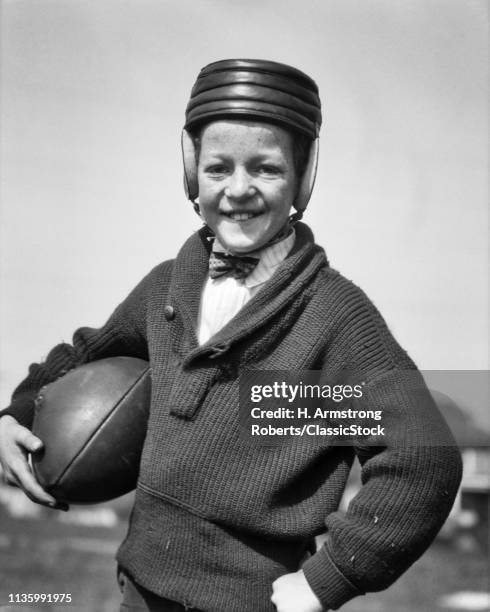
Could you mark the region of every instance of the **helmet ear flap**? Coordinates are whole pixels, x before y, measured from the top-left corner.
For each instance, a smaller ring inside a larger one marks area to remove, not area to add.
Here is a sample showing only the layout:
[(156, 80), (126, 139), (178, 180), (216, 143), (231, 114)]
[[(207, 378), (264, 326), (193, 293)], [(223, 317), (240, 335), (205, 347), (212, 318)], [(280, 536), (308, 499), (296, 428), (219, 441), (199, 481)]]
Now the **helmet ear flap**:
[(312, 141), (309, 153), (308, 159), (305, 170), (302, 177), (297, 196), (293, 205), (298, 212), (303, 213), (306, 208), (311, 196), (315, 181), (317, 169), (319, 153), (319, 137)]
[(186, 195), (189, 200), (194, 201), (198, 196), (197, 160), (195, 143), (187, 130), (183, 128), (181, 138), (181, 143), (184, 171), (184, 187)]

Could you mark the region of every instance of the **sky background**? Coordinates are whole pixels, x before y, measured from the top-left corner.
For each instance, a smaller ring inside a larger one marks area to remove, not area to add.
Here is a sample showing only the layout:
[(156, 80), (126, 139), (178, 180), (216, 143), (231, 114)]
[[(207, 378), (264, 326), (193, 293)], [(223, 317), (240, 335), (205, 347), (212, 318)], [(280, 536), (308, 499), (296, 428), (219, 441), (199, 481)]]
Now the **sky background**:
[(25, 375), (28, 363), (39, 360), (58, 341), (68, 341), (78, 325), (100, 326), (149, 268), (175, 255), (182, 242), (201, 225), (183, 193), (180, 142), (186, 102), (199, 69), (209, 62), (230, 57), (257, 57), (289, 63), (309, 73), (319, 84), (324, 113), (318, 180), (305, 218), (335, 268), (362, 287), (384, 315), (394, 335), (423, 370), (488, 370), (488, 305), (487, 3), (479, 0), (170, 0), (40, 0), (4, 0), (1, 4), (1, 102), (0, 399), (4, 406), (15, 384)]

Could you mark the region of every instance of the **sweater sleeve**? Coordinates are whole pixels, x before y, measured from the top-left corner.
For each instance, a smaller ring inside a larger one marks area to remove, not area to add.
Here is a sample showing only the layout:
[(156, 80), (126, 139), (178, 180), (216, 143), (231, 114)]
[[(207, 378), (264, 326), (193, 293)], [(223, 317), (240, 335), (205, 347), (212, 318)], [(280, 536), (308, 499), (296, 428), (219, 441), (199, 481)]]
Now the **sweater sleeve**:
[(130, 356), (148, 359), (146, 328), (146, 319), (147, 303), (157, 267), (153, 270), (138, 284), (124, 301), (120, 304), (102, 327), (98, 328), (82, 327), (76, 330), (71, 343), (60, 343), (51, 350), (43, 362), (30, 364), (28, 375), (15, 389), (9, 406), (0, 412), (0, 416), (11, 415), (26, 427), (31, 427), (34, 414), (34, 401), (40, 388), (62, 376), (70, 370), (88, 362), (114, 356)]
[(343, 348), (333, 347), (346, 352), (344, 363), (354, 364), (356, 374), (365, 384), (360, 409), (382, 410), (383, 435), (354, 439), (353, 446), (362, 467), (362, 486), (349, 505), (346, 513), (336, 512), (326, 517), (327, 537), (325, 544), (302, 567), (309, 584), (326, 609), (336, 609), (355, 596), (387, 588), (422, 555), (434, 539), (449, 514), (460, 483), (462, 470), (460, 454), (452, 435), (436, 406), (420, 374), (406, 354), (394, 340), (374, 306), (359, 292), (360, 299), (348, 318), (348, 326), (338, 335)]

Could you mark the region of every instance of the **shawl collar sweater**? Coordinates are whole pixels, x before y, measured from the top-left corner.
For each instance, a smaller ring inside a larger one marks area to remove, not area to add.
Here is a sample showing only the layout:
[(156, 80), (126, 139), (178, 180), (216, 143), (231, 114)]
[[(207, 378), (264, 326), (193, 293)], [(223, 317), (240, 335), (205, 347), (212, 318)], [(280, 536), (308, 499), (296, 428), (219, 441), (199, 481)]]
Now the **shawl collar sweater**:
[[(29, 376), (18, 388), (7, 411), (28, 427), (32, 420), (34, 394), (40, 387), (83, 362), (124, 354), (149, 359), (152, 372), (152, 400), (134, 507), (127, 536), (118, 553), (119, 564), (141, 585), (160, 595), (208, 612), (274, 612), (270, 585), (280, 575), (297, 570), (313, 537), (327, 529), (327, 543), (303, 564), (304, 575), (326, 609), (336, 609), (353, 596), (387, 587), (427, 548), (449, 513), (461, 476), (460, 458), (452, 437), (421, 381), (414, 365), (394, 339), (376, 309), (362, 291), (329, 267), (323, 250), (314, 244), (310, 230), (299, 222), (295, 246), (273, 276), (230, 322), (202, 346), (197, 346), (196, 327), (202, 285), (207, 275), (209, 245), (205, 229), (190, 237), (174, 261), (164, 262), (147, 275), (100, 329), (79, 328), (72, 343), (55, 346), (44, 363), (31, 365)], [(310, 444), (307, 439), (270, 447), (248, 444), (238, 435), (239, 373), (248, 370), (318, 370), (337, 382), (347, 372), (365, 383), (368, 406), (385, 411), (391, 434), (380, 444), (358, 443), (348, 447), (330, 443)], [(344, 515), (337, 510), (355, 453), (362, 466), (363, 486)], [(427, 433), (437, 431), (436, 444)]]
[(277, 328), (286, 326), (298, 318), (298, 313), (304, 305), (305, 296), (300, 295), (321, 268), (327, 265), (324, 251), (313, 243), (311, 232), (304, 226), (299, 231), (298, 239), (289, 256), (269, 281), (239, 312), (235, 317), (207, 342), (199, 347), (196, 332), (202, 286), (207, 274), (209, 248), (205, 229), (190, 239), (181, 250), (176, 260), (170, 287), (170, 300), (176, 315), (171, 328), (171, 346), (181, 368), (171, 392), (172, 413), (191, 418), (200, 405), (210, 386), (229, 372), (231, 365), (235, 372), (257, 361), (261, 356), (270, 353), (270, 344), (276, 341)]

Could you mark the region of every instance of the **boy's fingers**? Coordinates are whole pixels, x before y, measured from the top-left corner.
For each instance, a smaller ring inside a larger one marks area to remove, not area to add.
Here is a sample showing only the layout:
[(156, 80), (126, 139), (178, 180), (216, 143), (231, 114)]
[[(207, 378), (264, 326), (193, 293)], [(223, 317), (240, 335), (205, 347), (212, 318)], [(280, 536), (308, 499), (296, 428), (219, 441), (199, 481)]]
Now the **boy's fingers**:
[(2, 446), (0, 446), (1, 453), (0, 457), (5, 479), (9, 485), (20, 487), (28, 498), (33, 502), (56, 509), (68, 511), (68, 505), (63, 502), (59, 502), (42, 488), (35, 478), (29, 466), (27, 458), (29, 452), (33, 453), (43, 448), (43, 442), (29, 430), (19, 424), (9, 416), (4, 416), (2, 420)]
[(33, 502), (42, 503), (52, 506), (56, 504), (55, 498), (48, 494), (37, 482), (32, 474), (26, 461), (18, 458), (11, 466), (11, 471), (18, 484)]
[(9, 469), (4, 469), (3, 476), (6, 483), (11, 486), (19, 487), (20, 485), (16, 478), (15, 477)]
[(27, 428), (22, 428), (18, 435), (17, 440), (20, 445), (30, 452), (35, 452), (40, 450), (43, 446), (42, 441), (33, 434)]
[(65, 512), (69, 510), (69, 506), (67, 503), (58, 501), (47, 503), (39, 501), (38, 500), (33, 498), (29, 495), (26, 493), (27, 497), (32, 501), (38, 504), (49, 508), (52, 509), (65, 511)]

